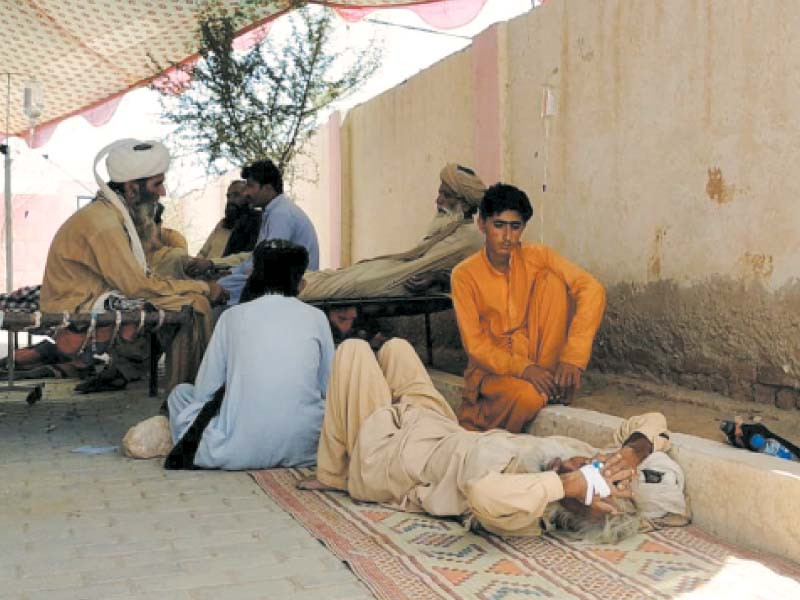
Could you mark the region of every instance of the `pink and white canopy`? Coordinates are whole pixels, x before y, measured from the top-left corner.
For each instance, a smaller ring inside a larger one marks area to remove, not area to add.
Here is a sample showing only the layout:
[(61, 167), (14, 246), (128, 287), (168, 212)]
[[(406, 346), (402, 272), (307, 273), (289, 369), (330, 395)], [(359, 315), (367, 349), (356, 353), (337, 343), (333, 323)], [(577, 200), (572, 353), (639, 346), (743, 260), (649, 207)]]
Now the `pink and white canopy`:
[[(94, 125), (102, 125), (111, 118), (124, 92), (149, 83), (159, 76), (150, 57), (162, 65), (192, 61), (197, 51), (196, 31), (198, 14), (206, 3), (202, 0), (0, 0), (0, 30), (3, 42), (0, 46), (0, 71), (11, 72), (11, 116), (8, 131), (25, 138), (35, 147), (45, 144), (60, 121), (73, 115), (81, 115)], [(452, 28), (465, 25), (479, 13), (486, 0), (352, 0), (339, 2), (311, 1), (330, 6), (346, 21), (358, 21), (377, 9), (405, 7), (415, 12), (430, 25), (437, 28)], [(294, 7), (297, 0), (265, 0), (256, 12), (253, 22), (242, 23), (236, 45), (240, 48), (249, 46), (265, 36), (272, 20)], [(28, 138), (28, 120), (22, 109), (23, 86), (28, 79), (37, 79), (43, 90), (44, 108), (32, 137)], [(5, 108), (6, 81), (3, 77), (0, 97)], [(220, 4), (235, 7), (242, 0), (221, 0)], [(4, 113), (0, 117), (0, 130), (6, 130), (5, 117)]]

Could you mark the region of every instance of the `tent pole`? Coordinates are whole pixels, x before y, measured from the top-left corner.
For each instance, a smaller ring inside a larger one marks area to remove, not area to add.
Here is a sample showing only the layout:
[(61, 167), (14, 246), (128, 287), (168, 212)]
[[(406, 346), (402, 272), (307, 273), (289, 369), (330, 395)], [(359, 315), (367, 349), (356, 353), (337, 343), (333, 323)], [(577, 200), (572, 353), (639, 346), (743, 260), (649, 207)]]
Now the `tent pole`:
[(5, 184), (4, 188), (5, 200), (5, 231), (6, 293), (13, 291), (13, 245), (12, 228), (13, 224), (11, 186), (11, 159), (10, 136), (10, 106), (11, 84), (11, 73), (7, 73), (6, 133), (4, 160), (5, 172), (4, 180)]
[[(10, 293), (13, 289), (13, 253), (11, 178), (10, 118), (11, 73), (6, 73), (7, 79), (6, 128), (4, 159), (4, 174), (5, 226), (4, 230), (5, 246), (6, 280), (6, 293)], [(14, 388), (15, 349), (14, 344), (15, 340), (13, 332), (9, 330), (7, 339), (8, 347), (7, 359), (8, 385), (9, 390)]]

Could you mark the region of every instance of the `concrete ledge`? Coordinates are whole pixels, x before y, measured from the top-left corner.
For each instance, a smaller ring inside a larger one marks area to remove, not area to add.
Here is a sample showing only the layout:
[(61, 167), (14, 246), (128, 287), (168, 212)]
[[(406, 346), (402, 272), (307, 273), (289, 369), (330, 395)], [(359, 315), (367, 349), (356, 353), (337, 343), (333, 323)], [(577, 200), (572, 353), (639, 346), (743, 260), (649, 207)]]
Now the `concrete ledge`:
[[(734, 448), (725, 444), (686, 434), (674, 433), (671, 437), (673, 444), (670, 454), (684, 469), (695, 522), (701, 528), (732, 544), (781, 556), (800, 563), (800, 519), (796, 518), (800, 496), (800, 464)], [(581, 439), (597, 447), (611, 445), (613, 433), (621, 422), (621, 418), (585, 409), (554, 406), (543, 408), (529, 431), (535, 435), (565, 435)], [(433, 382), (451, 404), (459, 405), (461, 393), (461, 378), (448, 374), (432, 371)]]

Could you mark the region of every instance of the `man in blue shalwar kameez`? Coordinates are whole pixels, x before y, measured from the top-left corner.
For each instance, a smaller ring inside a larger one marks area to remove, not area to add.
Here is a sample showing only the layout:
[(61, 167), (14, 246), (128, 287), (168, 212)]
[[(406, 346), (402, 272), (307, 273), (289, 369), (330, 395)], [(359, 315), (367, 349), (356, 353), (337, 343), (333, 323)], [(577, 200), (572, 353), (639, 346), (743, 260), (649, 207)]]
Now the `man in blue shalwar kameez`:
[(316, 459), (316, 451), (324, 410), (324, 399), (334, 351), (328, 320), (323, 312), (296, 299), (309, 258), (306, 248), (284, 240), (267, 240), (259, 244), (253, 253), (254, 268), (242, 295), (242, 303), (224, 312), (217, 323), (194, 384), (177, 385), (168, 397), (169, 423), (175, 447), (167, 460), (167, 468), (216, 468), (234, 470), (313, 465)]

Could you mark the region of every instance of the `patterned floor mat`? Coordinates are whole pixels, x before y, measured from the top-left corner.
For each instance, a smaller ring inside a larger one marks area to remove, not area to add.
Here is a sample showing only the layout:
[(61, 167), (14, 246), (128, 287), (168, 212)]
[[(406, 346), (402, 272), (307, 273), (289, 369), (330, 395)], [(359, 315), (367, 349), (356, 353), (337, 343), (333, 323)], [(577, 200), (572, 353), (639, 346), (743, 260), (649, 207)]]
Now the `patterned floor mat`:
[(465, 532), (458, 522), (395, 511), (378, 505), (356, 503), (344, 494), (297, 491), (294, 484), (308, 473), (304, 470), (286, 469), (253, 472), (253, 477), (264, 490), (357, 574), (379, 599), (455, 599), (506, 600), (529, 598), (641, 600), (656, 599), (800, 599), (800, 566), (759, 556), (727, 546), (692, 526), (634, 536), (617, 545), (597, 545), (549, 536), (538, 538), (502, 538)]

